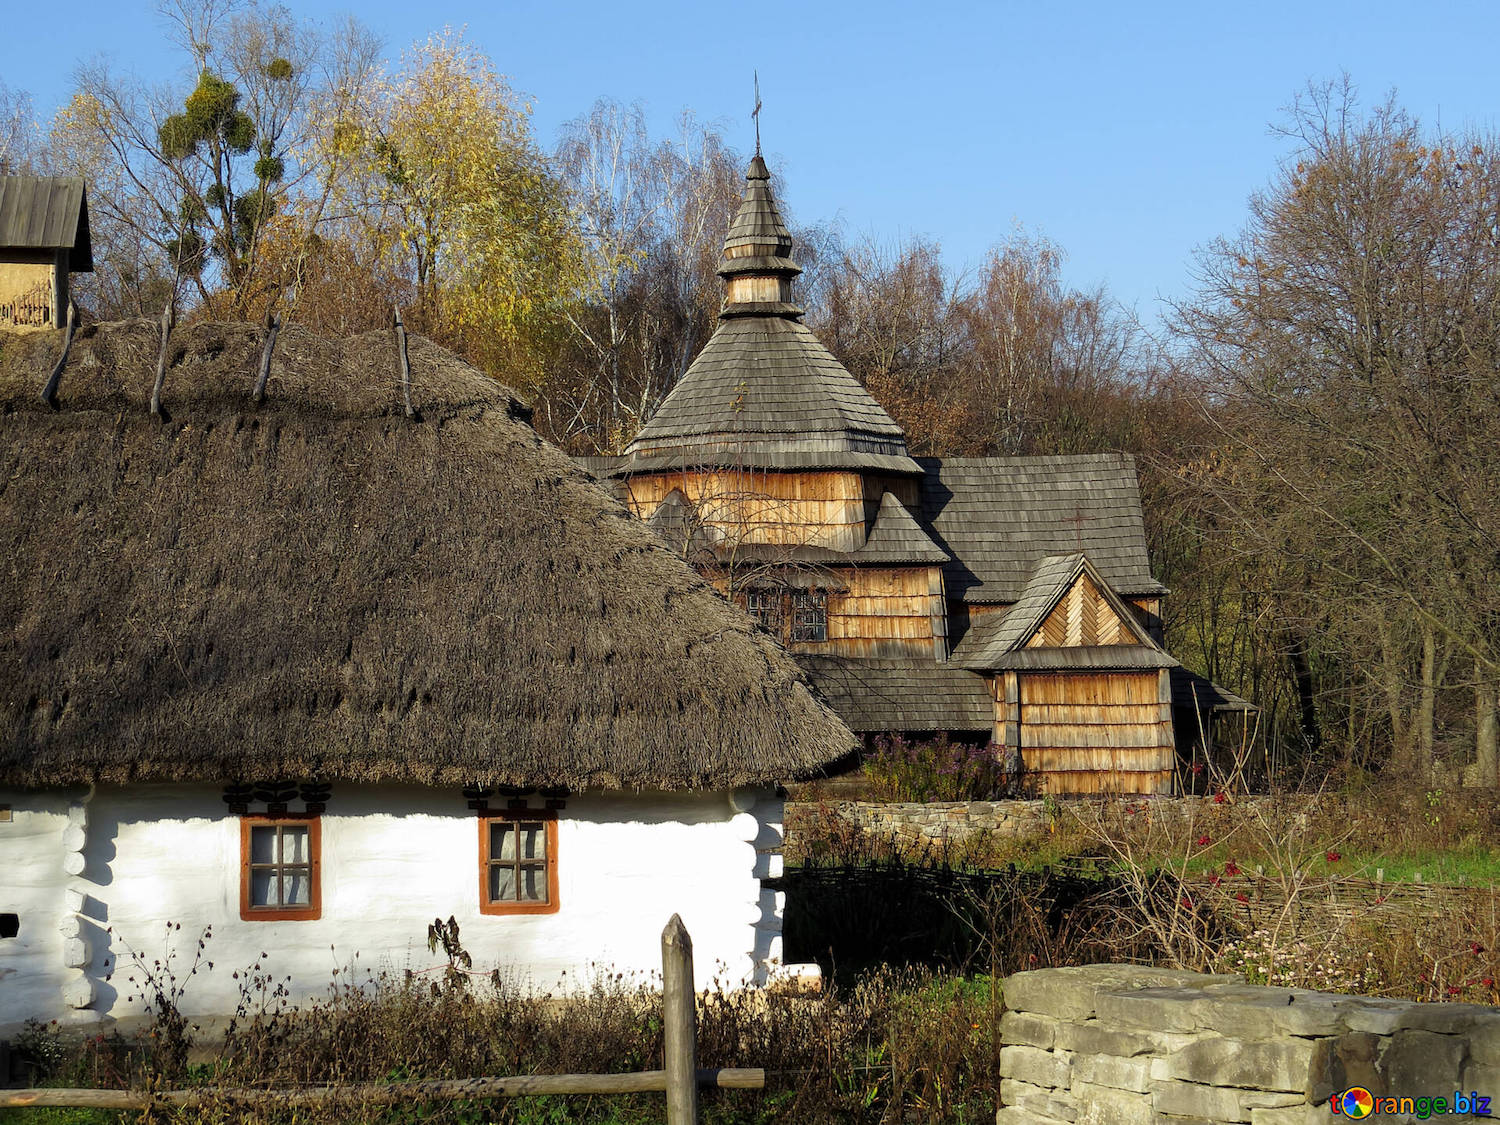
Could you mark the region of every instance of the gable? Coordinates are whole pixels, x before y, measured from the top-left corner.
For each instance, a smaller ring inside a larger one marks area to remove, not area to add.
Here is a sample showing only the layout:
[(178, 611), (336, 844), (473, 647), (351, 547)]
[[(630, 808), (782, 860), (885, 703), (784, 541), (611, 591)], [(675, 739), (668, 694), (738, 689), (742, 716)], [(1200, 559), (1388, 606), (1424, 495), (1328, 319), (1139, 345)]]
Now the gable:
[(1071, 587), (1023, 645), (1027, 648), (1124, 645), (1141, 643), (1131, 624), (1124, 620), (1087, 572), (1081, 569)]

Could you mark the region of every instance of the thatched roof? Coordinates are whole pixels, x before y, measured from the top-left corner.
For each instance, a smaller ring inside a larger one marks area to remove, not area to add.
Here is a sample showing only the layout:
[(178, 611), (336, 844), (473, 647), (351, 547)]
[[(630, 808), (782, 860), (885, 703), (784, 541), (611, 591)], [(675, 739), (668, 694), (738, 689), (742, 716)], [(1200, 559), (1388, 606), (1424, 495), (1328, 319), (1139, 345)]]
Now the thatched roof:
[(415, 419), (404, 417), (392, 336), (382, 331), (340, 342), (283, 329), (265, 403), (249, 401), (262, 335), (254, 326), (200, 325), (175, 334), (161, 421), (147, 412), (159, 336), (154, 322), (132, 321), (80, 329), (52, 411), (37, 398), (62, 334), (0, 337), (0, 600), (0, 781), (24, 785), (106, 780), (248, 780), (281, 777), (567, 787), (725, 787), (806, 774), (848, 752), (854, 737), (811, 693), (791, 658), (669, 552), (586, 474), (524, 424), (511, 392), (424, 339), (411, 339)]

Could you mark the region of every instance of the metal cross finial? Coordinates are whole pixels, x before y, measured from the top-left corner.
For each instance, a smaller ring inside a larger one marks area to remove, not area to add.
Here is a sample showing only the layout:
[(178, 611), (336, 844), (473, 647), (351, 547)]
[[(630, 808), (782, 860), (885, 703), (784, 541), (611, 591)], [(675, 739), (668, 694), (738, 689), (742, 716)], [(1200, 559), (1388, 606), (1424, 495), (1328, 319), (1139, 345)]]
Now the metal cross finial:
[(753, 71), (754, 79), (755, 104), (752, 115), (755, 125), (756, 145), (755, 156), (761, 156), (761, 145), (758, 120), (762, 105), (759, 93), (758, 82), (758, 72)]

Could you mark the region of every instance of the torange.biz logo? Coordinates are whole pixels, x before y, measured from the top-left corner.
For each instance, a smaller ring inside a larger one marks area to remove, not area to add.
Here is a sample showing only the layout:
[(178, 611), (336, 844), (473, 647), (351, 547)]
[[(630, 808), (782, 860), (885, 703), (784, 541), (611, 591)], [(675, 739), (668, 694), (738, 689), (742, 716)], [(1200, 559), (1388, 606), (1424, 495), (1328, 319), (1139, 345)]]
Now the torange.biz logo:
[(1330, 1097), (1330, 1107), (1333, 1114), (1356, 1118), (1365, 1118), (1380, 1114), (1402, 1115), (1420, 1120), (1453, 1114), (1470, 1114), (1481, 1117), (1491, 1116), (1490, 1097), (1473, 1092), (1466, 1094), (1457, 1090), (1450, 1098), (1445, 1096), (1400, 1097), (1396, 1096), (1376, 1096), (1363, 1087), (1353, 1087)]

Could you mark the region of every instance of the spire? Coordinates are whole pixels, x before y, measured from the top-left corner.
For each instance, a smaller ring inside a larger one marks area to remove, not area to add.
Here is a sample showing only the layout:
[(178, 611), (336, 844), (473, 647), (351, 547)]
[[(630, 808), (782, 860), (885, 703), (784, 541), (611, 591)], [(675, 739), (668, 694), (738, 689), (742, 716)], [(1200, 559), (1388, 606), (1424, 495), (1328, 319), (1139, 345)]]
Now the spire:
[(718, 272), (727, 282), (726, 302), (721, 317), (751, 315), (801, 316), (801, 310), (791, 302), (791, 279), (802, 271), (790, 257), (793, 240), (779, 213), (769, 185), (770, 173), (758, 150), (746, 171), (746, 185), (739, 209), (729, 227), (724, 246), (722, 266)]
[(755, 104), (752, 114), (755, 128), (756, 144), (755, 157), (761, 156), (761, 145), (759, 123), (759, 115), (762, 108), (758, 85), (758, 71), (753, 71), (754, 80)]

